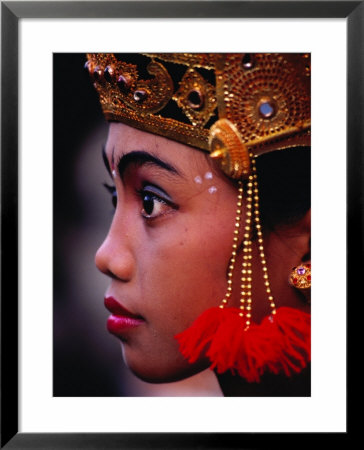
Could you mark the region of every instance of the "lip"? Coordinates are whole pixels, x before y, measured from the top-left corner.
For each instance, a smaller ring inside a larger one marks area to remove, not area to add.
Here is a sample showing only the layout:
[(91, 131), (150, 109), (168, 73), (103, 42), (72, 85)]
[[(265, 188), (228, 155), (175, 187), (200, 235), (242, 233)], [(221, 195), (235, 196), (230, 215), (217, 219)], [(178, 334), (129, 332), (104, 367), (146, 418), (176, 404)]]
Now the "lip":
[(111, 296), (107, 296), (104, 300), (105, 306), (111, 313), (107, 321), (107, 328), (110, 333), (120, 337), (128, 330), (136, 327), (142, 324), (144, 320), (141, 316), (133, 314), (118, 302), (115, 298)]

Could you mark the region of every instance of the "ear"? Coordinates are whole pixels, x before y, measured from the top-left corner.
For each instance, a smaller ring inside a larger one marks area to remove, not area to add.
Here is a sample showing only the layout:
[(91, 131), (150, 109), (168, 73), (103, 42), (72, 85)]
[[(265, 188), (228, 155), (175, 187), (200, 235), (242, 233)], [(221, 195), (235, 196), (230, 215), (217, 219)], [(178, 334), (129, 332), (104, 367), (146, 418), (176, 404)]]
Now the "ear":
[[(293, 261), (295, 266), (302, 263), (306, 263), (310, 262), (311, 256), (311, 210), (308, 210), (302, 218), (292, 223), (286, 224), (275, 230), (283, 242), (284, 240), (285, 255), (290, 261), (290, 265)], [(288, 248), (291, 251), (287, 251)]]
[(309, 209), (305, 215), (297, 222), (297, 239), (296, 248), (297, 254), (300, 258), (299, 263), (311, 263), (311, 209)]

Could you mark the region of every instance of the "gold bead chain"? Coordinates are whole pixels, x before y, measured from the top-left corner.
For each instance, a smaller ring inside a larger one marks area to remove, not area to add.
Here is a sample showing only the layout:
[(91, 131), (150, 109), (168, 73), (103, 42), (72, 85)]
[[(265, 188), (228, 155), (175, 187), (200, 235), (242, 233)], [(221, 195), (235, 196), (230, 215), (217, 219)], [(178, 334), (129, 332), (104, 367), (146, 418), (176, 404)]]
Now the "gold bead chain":
[(233, 281), (232, 279), (236, 261), (237, 252), (239, 237), (240, 223), (242, 214), (243, 188), (243, 183), (239, 179), (238, 184), (238, 191), (237, 208), (234, 229), (234, 234), (232, 248), (232, 255), (230, 261), (228, 275), (228, 284), (227, 291), (224, 298), (221, 303), (220, 308), (224, 308), (232, 294), (232, 287)]
[(244, 236), (243, 259), (241, 273), (241, 288), (240, 305), (239, 307), (240, 311), (239, 315), (245, 318), (246, 329), (250, 325), (252, 301), (252, 227), (252, 208), (253, 204), (252, 200), (253, 180), (253, 176), (250, 174), (247, 184), (246, 212), (245, 225), (243, 238)]
[(255, 159), (251, 153), (252, 173), (253, 173), (254, 197), (254, 215), (255, 227), (257, 234), (258, 248), (262, 267), (264, 283), (267, 296), (270, 306), (272, 315), (276, 314), (276, 308), (270, 285), (268, 274), (268, 270), (265, 255), (263, 241), (263, 234), (261, 230), (260, 216), (259, 209), (259, 194), (256, 168)]
[[(243, 259), (241, 273), (239, 316), (245, 319), (245, 329), (248, 329), (251, 323), (252, 299), (252, 230), (255, 226), (257, 237), (258, 247), (262, 268), (265, 287), (272, 314), (276, 314), (276, 309), (270, 286), (267, 265), (265, 257), (259, 210), (259, 195), (257, 175), (254, 156), (250, 153), (252, 172), (247, 181), (246, 200), (246, 214), (244, 227), (243, 254)], [(243, 183), (240, 179), (238, 182), (238, 193), (237, 208), (235, 220), (232, 250), (232, 256), (230, 260), (228, 275), (228, 284), (227, 291), (224, 298), (219, 308), (224, 308), (232, 294), (233, 274), (235, 267), (241, 224), (243, 201)]]

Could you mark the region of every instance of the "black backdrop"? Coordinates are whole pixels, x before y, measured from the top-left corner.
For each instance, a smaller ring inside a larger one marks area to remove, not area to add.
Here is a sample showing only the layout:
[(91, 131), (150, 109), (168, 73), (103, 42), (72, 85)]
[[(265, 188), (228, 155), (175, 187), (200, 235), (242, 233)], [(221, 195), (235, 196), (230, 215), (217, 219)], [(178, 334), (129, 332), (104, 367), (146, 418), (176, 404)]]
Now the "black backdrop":
[[(115, 371), (120, 370), (120, 348), (105, 334), (105, 316), (102, 305), (104, 279), (99, 277), (93, 262), (93, 255), (102, 238), (98, 230), (103, 228), (100, 219), (103, 203), (101, 187), (103, 176), (101, 162), (101, 146), (98, 152), (97, 146), (102, 145), (107, 135), (107, 128), (98, 105), (96, 93), (83, 66), (86, 60), (84, 54), (54, 54), (53, 74), (54, 112), (53, 133), (53, 213), (54, 223), (53, 232), (54, 316), (54, 396), (103, 396), (124, 395), (115, 379)], [(98, 158), (100, 169), (98, 174), (92, 165)], [(106, 216), (104, 222), (106, 233), (108, 221)], [(95, 220), (94, 215), (99, 216), (99, 221)], [(95, 277), (99, 283), (99, 289), (95, 281)]]

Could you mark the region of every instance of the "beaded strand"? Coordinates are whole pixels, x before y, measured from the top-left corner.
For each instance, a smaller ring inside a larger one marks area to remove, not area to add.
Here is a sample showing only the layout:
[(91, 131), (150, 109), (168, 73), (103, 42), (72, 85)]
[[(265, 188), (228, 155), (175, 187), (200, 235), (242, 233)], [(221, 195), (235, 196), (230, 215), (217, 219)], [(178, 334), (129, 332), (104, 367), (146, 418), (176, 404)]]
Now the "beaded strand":
[(231, 297), (233, 280), (232, 279), (236, 261), (237, 252), (239, 237), (241, 217), (242, 215), (243, 187), (243, 183), (239, 179), (238, 184), (238, 189), (237, 208), (235, 220), (234, 230), (234, 234), (232, 248), (232, 256), (229, 264), (228, 279), (227, 283), (228, 283), (227, 291), (223, 300), (219, 307), (223, 309), (228, 302), (228, 299)]
[(240, 311), (239, 315), (245, 318), (245, 325), (247, 329), (250, 325), (252, 302), (252, 226), (251, 228), (252, 220), (252, 214), (253, 200), (252, 196), (253, 182), (253, 177), (251, 174), (248, 179), (247, 187), (246, 210), (246, 214), (244, 232), (244, 238), (243, 259), (241, 273), (241, 282), (240, 303), (239, 307)]
[(272, 315), (276, 314), (276, 308), (269, 281), (267, 265), (265, 257), (264, 247), (263, 242), (263, 234), (261, 230), (260, 216), (259, 209), (259, 194), (256, 168), (255, 159), (252, 153), (250, 155), (251, 158), (254, 190), (254, 216), (255, 228), (257, 233), (258, 249), (262, 267), (264, 283), (267, 296), (270, 306)]
[[(240, 293), (239, 316), (245, 319), (245, 329), (247, 330), (251, 323), (252, 299), (252, 236), (253, 226), (256, 231), (259, 253), (263, 274), (263, 278), (266, 292), (272, 315), (276, 314), (276, 308), (271, 290), (265, 256), (263, 241), (263, 234), (261, 230), (259, 207), (259, 194), (257, 174), (254, 155), (250, 152), (251, 168), (251, 175), (249, 175), (246, 186), (247, 187), (246, 194), (246, 213), (243, 238), (243, 257), (240, 282)], [(238, 193), (237, 206), (234, 229), (234, 234), (232, 248), (232, 255), (229, 266), (227, 291), (223, 300), (219, 307), (223, 309), (227, 304), (232, 295), (233, 273), (235, 268), (237, 253), (241, 224), (243, 201), (243, 183), (240, 179), (238, 182)]]

